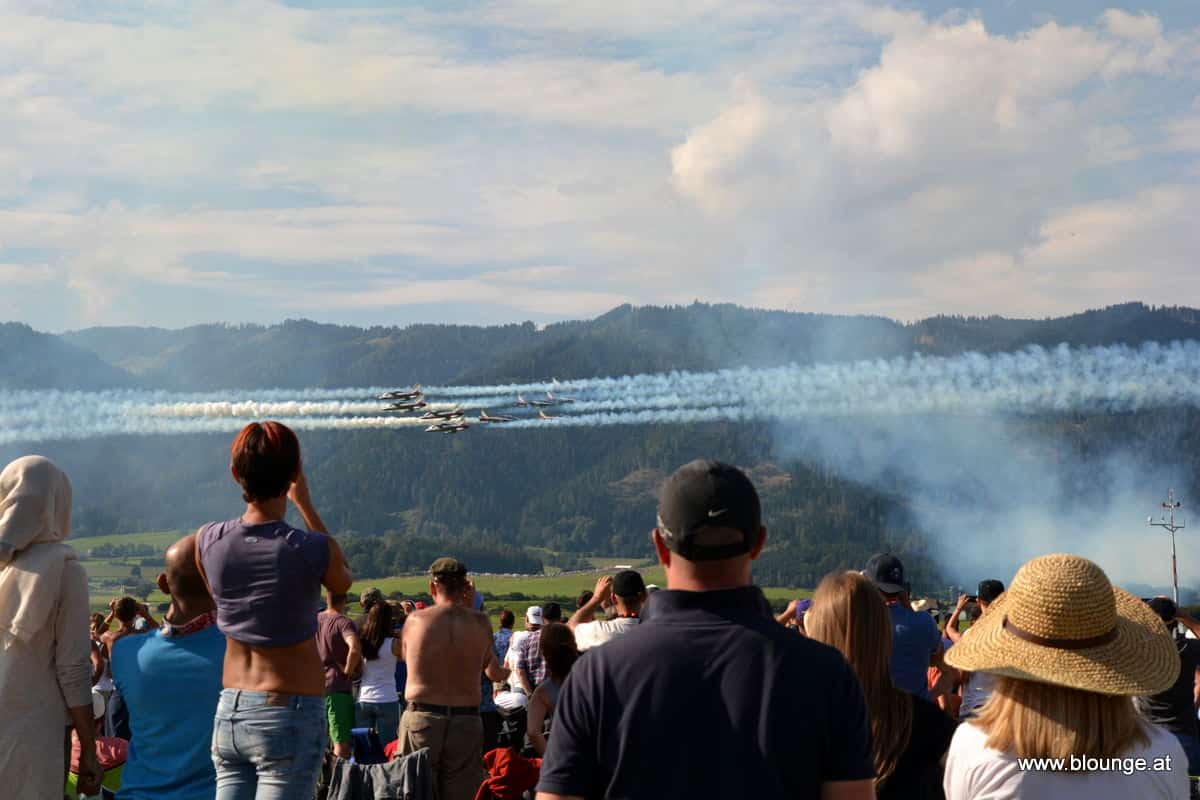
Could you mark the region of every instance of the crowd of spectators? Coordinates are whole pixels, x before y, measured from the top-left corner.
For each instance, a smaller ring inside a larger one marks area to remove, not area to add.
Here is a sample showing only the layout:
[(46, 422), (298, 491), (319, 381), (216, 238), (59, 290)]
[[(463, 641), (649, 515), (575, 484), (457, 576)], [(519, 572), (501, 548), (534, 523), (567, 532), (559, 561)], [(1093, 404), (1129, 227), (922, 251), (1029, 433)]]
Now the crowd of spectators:
[[(757, 491), (742, 470), (711, 460), (685, 464), (663, 483), (651, 539), (668, 588), (657, 592), (633, 569), (602, 577), (567, 616), (556, 602), (527, 607), (519, 631), (515, 611), (502, 608), (495, 631), (465, 564), (450, 556), (436, 560), (429, 571), (429, 603), (388, 601), (376, 588), (360, 593), (361, 616), (348, 617), (352, 575), (309, 494), (297, 438), (285, 425), (271, 422), (247, 425), (231, 446), (231, 470), (247, 504), (237, 519), (207, 524), (169, 547), (156, 585), (170, 599), (161, 621), (134, 598), (116, 598), (105, 615), (89, 615), (86, 576), (69, 546), (71, 488), (67, 475), (41, 456), (18, 459), (0, 475), (0, 795), (39, 800), (112, 791), (121, 800), (292, 800), (391, 797), (479, 800), (623, 798), (820, 798), (824, 799), (1189, 798), (1189, 775), (1200, 771), (1200, 644), (1200, 624), (1164, 598), (1139, 599), (1113, 586), (1098, 564), (1059, 553), (1027, 561), (1008, 586), (990, 577), (940, 619), (934, 602), (910, 598), (903, 562), (893, 554), (877, 554), (858, 570), (827, 574), (812, 595), (775, 614), (750, 572), (769, 541)], [(376, 771), (340, 781), (354, 765)], [(304, 527), (284, 521), (290, 503)]]

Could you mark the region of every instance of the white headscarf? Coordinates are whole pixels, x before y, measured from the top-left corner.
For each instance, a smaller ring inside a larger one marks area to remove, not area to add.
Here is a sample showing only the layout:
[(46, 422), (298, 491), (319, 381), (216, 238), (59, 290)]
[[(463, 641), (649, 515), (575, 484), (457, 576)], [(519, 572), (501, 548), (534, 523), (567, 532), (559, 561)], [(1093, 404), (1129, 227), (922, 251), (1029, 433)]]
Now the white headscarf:
[(0, 645), (6, 650), (14, 638), (27, 641), (48, 624), (58, 604), (65, 564), (76, 557), (72, 549), (62, 543), (69, 535), (72, 493), (70, 481), (62, 471), (48, 459), (40, 456), (27, 456), (10, 463), (0, 474)]

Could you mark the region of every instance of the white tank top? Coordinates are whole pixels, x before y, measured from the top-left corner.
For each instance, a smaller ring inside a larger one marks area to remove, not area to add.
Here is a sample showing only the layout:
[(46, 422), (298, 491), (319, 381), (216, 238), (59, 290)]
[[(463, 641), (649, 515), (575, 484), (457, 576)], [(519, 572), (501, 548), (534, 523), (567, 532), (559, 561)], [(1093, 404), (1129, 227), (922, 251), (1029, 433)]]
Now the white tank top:
[(392, 651), (393, 637), (384, 638), (380, 648), (378, 658), (371, 660), (364, 659), (363, 671), (360, 685), (359, 702), (376, 703), (393, 703), (398, 701), (398, 695), (395, 676), (397, 660)]

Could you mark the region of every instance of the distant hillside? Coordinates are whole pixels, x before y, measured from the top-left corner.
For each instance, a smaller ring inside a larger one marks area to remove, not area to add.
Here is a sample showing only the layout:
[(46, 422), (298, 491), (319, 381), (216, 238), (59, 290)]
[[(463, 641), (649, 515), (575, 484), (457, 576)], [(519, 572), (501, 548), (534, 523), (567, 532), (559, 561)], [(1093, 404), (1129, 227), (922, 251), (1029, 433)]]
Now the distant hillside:
[(171, 390), (191, 391), (237, 388), (336, 386), (448, 382), (488, 360), (533, 342), (538, 333), (532, 324), (485, 327), (420, 325), (403, 328), (359, 328), (320, 324), (309, 321), (290, 321), (269, 327), (209, 325), (176, 330), (91, 328), (63, 335), (65, 339), (131, 371), (147, 386)]
[[(889, 547), (903, 554), (918, 587), (942, 586), (907, 472), (884, 471), (864, 485), (839, 472), (829, 452), (778, 448), (776, 439), (790, 431), (765, 423), (713, 423), (509, 431), (457, 437), (425, 437), (398, 430), (305, 431), (305, 462), (323, 517), (339, 534), (360, 578), (426, 568), (434, 553), (458, 553), (482, 570), (535, 572), (544, 561), (569, 568), (588, 555), (650, 558), (655, 489), (670, 470), (696, 457), (717, 457), (749, 468), (760, 488), (772, 533), (757, 570), (771, 584), (810, 585), (829, 570), (860, 566), (870, 553)], [(268, 327), (211, 325), (182, 329), (94, 328), (54, 337), (20, 325), (0, 325), (0, 388), (107, 388), (133, 385), (187, 391), (244, 388), (495, 382), (896, 357), (916, 352), (934, 355), (1010, 350), (1031, 345), (1098, 345), (1200, 338), (1200, 311), (1127, 304), (1056, 319), (1020, 320), (942, 316), (908, 324), (875, 317), (840, 317), (696, 304), (670, 308), (621, 306), (596, 319), (550, 325), (377, 327), (367, 329), (294, 321)], [(38, 449), (66, 468), (76, 488), (73, 524), (77, 536), (193, 527), (205, 521), (234, 516), (240, 509), (239, 494), (228, 475), (228, 435), (107, 437), (39, 444)], [(1135, 452), (1151, 441), (1172, 441), (1184, 496), (1200, 496), (1200, 410), (1165, 409), (1141, 414), (1023, 420), (1029, 463), (1059, 464), (1081, 507), (1101, 500), (1094, 470), (1110, 467), (1109, 453)], [(922, 496), (948, 508), (988, 493), (955, 470)], [(27, 451), (18, 443), (0, 447), (0, 464)], [(976, 422), (966, 419), (959, 430), (969, 434)]]
[(76, 346), (59, 337), (35, 331), (27, 325), (3, 322), (0, 326), (0, 389), (73, 389), (77, 388), (98, 389), (129, 387), (138, 383), (131, 374), (106, 362), (89, 350)]
[[(760, 488), (773, 539), (758, 569), (771, 583), (810, 586), (828, 569), (864, 562), (869, 555), (892, 542), (914, 557), (910, 568), (920, 585), (935, 585), (933, 572), (902, 502), (836, 476), (826, 467), (773, 461), (768, 426), (717, 424), (542, 431), (537, 436), (502, 430), (462, 437), (420, 437), (404, 431), (305, 432), (302, 438), (314, 498), (325, 520), (338, 534), (360, 578), (426, 569), (437, 555), (457, 553), (478, 569), (507, 572), (538, 570), (542, 561), (570, 567), (584, 554), (652, 558), (649, 533), (654, 524), (656, 493), (663, 476), (692, 458), (715, 454), (748, 468)], [(74, 531), (78, 546), (87, 549), (87, 537), (116, 531), (189, 530), (207, 521), (235, 517), (244, 507), (228, 472), (229, 435), (122, 437), (40, 444), (38, 449), (68, 471), (75, 488)], [(0, 446), (0, 463), (22, 453), (20, 446)], [(558, 553), (534, 561), (527, 553)]]
[(539, 330), (531, 323), (484, 327), (426, 325), (362, 328), (293, 321), (271, 326), (206, 325), (176, 330), (149, 328), (90, 328), (62, 335), (59, 342), (89, 351), (111, 368), (107, 371), (81, 369), (38, 382), (38, 361), (18, 356), (25, 369), (0, 375), (0, 389), (28, 385), (96, 389), (133, 376), (146, 387), (186, 391), (209, 391), (222, 388), (308, 387), (426, 383), (482, 383), (573, 378), (685, 369), (689, 370), (886, 358), (915, 353), (950, 355), (969, 350), (990, 352), (1036, 345), (1093, 345), (1200, 338), (1200, 311), (1188, 308), (1151, 308), (1136, 302), (1054, 319), (1028, 320), (940, 316), (907, 325), (879, 317), (856, 317), (769, 311), (699, 303), (683, 307), (619, 307), (593, 320), (556, 323)]
[(1049, 347), (1064, 343), (1074, 346), (1135, 345), (1150, 341), (1167, 342), (1177, 340), (1200, 339), (1200, 310), (1184, 307), (1149, 307), (1140, 303), (1128, 303), (1059, 318), (1040, 320), (1013, 320), (997, 317), (978, 318), (974, 317), (940, 316), (921, 321), (911, 326), (915, 341), (924, 351), (948, 355), (970, 350), (989, 352), (1007, 351), (1034, 344)]

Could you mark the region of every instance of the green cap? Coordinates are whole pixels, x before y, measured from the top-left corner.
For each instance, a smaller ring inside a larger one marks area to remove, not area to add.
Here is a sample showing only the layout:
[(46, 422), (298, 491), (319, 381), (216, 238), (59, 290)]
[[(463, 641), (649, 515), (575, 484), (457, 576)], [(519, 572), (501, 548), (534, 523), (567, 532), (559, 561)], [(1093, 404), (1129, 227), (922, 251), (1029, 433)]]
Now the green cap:
[(467, 568), (465, 564), (454, 558), (450, 557), (443, 557), (435, 561), (430, 568), (430, 573), (434, 578), (443, 577), (465, 577), (467, 574)]

